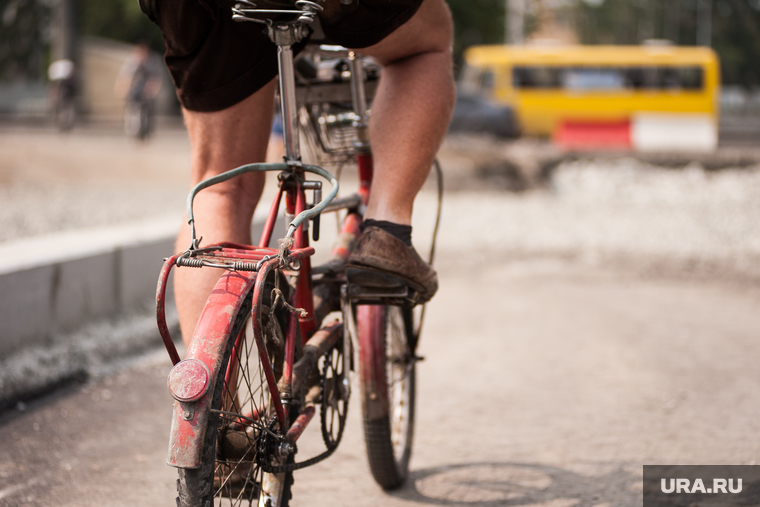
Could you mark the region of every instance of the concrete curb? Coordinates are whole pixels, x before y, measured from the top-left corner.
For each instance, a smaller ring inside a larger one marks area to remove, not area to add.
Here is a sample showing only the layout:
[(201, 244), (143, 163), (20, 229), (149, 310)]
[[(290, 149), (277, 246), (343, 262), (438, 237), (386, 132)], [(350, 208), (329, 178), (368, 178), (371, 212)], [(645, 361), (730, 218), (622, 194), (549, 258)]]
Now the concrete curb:
[[(175, 216), (124, 225), (60, 233), (21, 240), (0, 245), (0, 312), (2, 323), (0, 327), (0, 411), (19, 400), (29, 398), (66, 380), (94, 375), (120, 360), (162, 345), (157, 329), (154, 306), (156, 286), (163, 259), (175, 253), (174, 241), (180, 223)], [(167, 319), (175, 341), (180, 338), (172, 291), (167, 291)], [(257, 216), (253, 228), (253, 237), (259, 237), (263, 228), (263, 216)], [(285, 219), (279, 219), (275, 228), (275, 238), (285, 234)]]
[[(162, 259), (172, 254), (179, 221), (174, 217), (127, 225), (60, 233), (16, 241), (0, 245), (0, 303), (3, 324), (0, 335), (0, 405), (29, 396), (65, 379), (89, 374), (110, 360), (143, 351), (160, 343), (151, 306)], [(176, 313), (170, 309), (171, 324), (176, 324)]]
[(171, 255), (178, 224), (177, 220), (163, 220), (112, 227), (77, 231), (21, 240), (0, 246), (0, 305), (3, 315), (3, 325), (0, 331), (0, 357), (7, 357), (21, 348), (50, 345), (51, 337), (73, 331), (85, 323), (135, 310), (153, 298), (158, 274), (164, 257)]

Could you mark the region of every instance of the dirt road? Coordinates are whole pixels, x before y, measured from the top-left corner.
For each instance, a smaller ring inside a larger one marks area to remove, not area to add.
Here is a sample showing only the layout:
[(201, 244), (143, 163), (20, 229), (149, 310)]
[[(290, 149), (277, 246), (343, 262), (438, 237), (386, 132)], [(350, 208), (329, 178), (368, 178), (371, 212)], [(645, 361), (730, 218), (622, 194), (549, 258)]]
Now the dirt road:
[[(760, 302), (760, 288), (710, 280), (647, 279), (613, 271), (590, 269), (558, 260), (510, 262), (481, 272), (466, 266), (462, 271), (442, 273), (445, 283), (431, 308), (420, 352), (427, 359), (419, 365), (419, 409), (411, 481), (400, 491), (386, 494), (373, 484), (365, 461), (358, 404), (351, 406), (347, 434), (337, 454), (323, 465), (297, 472), (293, 506), (531, 505), (554, 506), (639, 506), (642, 463), (750, 464), (760, 456), (758, 432), (760, 329), (756, 311)], [(169, 362), (159, 353), (120, 373), (28, 405), (24, 411), (6, 415), (0, 423), (0, 505), (93, 506), (173, 505), (175, 472), (164, 464), (171, 401), (164, 385)], [(301, 445), (304, 457), (315, 445)]]
[[(462, 191), (448, 194), (438, 260), (442, 289), (430, 306), (420, 350), (418, 412), (411, 480), (402, 490), (386, 494), (373, 484), (365, 459), (357, 399), (350, 408), (348, 428), (338, 453), (324, 464), (296, 473), (293, 506), (549, 506), (641, 506), (641, 465), (661, 463), (702, 464), (754, 464), (760, 455), (760, 370), (758, 255), (758, 170), (711, 174), (591, 162), (558, 170), (554, 189), (519, 194)], [(0, 505), (82, 506), (174, 506), (175, 471), (164, 465), (171, 403), (164, 383), (169, 361), (159, 352), (113, 374), (39, 400), (0, 418)], [(415, 241), (425, 244), (421, 233), (430, 217), (431, 194), (424, 194), (418, 207), (420, 224), (415, 224)], [(312, 432), (300, 447), (305, 459), (319, 437)]]

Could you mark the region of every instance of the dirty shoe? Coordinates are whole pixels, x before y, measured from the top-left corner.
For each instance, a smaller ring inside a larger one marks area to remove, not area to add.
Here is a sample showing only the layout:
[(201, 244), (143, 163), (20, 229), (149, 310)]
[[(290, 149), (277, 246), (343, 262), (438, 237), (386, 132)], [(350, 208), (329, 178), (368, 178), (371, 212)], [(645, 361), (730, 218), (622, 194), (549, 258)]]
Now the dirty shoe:
[(421, 258), (415, 249), (384, 230), (374, 226), (370, 226), (365, 229), (347, 263), (347, 276), (349, 281), (354, 284), (370, 288), (393, 288), (407, 286), (419, 292), (420, 302), (425, 302), (432, 298), (438, 287), (437, 275), (434, 269)]

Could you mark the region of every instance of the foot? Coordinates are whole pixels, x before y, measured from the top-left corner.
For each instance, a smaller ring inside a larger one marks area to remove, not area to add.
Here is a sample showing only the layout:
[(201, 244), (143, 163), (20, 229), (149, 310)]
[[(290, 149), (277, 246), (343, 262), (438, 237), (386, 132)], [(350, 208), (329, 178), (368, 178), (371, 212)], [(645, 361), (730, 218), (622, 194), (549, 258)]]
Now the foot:
[(363, 287), (386, 289), (407, 286), (419, 292), (419, 302), (426, 302), (432, 298), (438, 287), (437, 274), (433, 268), (422, 259), (412, 246), (408, 246), (404, 242), (378, 227), (370, 226), (365, 229), (347, 263), (347, 277), (350, 282)]

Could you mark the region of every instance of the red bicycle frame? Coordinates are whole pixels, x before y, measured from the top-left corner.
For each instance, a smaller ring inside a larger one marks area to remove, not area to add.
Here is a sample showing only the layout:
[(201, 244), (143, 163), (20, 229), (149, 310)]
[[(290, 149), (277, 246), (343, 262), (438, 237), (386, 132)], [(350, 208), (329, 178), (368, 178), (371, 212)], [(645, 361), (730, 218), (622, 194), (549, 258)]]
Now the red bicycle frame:
[[(287, 425), (287, 408), (281, 396), (281, 391), (292, 392), (294, 383), (303, 383), (305, 375), (294, 361), (298, 337), (305, 337), (305, 342), (317, 341), (313, 356), (317, 358), (336, 343), (340, 335), (340, 325), (330, 325), (318, 331), (314, 312), (310, 257), (315, 251), (310, 246), (306, 228), (302, 226), (295, 230), (293, 249), (288, 251), (287, 263), (301, 263), (298, 271), (285, 269), (291, 274), (297, 274), (297, 281), (293, 297), (289, 304), (301, 310), (298, 318), (291, 312), (285, 340), (285, 355), (283, 381), (278, 387), (272, 365), (268, 358), (257, 312), (262, 289), (271, 270), (282, 268), (281, 251), (264, 246), (256, 247), (226, 243), (212, 245), (198, 250), (203, 253), (194, 259), (199, 266), (204, 261), (211, 266), (221, 266), (220, 262), (227, 262), (230, 267), (256, 264), (256, 271), (231, 270), (224, 274), (217, 283), (205, 306), (184, 361), (197, 361), (205, 366), (207, 375), (170, 375), (170, 390), (173, 394), (180, 390), (198, 394), (185, 401), (177, 399), (172, 426), (168, 464), (180, 468), (198, 468), (201, 464), (202, 441), (210, 412), (210, 399), (213, 392), (212, 379), (217, 378), (229, 339), (241, 340), (240, 336), (231, 337), (234, 318), (243, 303), (243, 299), (253, 288), (252, 327), (262, 366), (272, 398), (273, 407), (282, 428), (289, 428), (286, 438), (294, 444), (315, 412), (308, 406), (291, 427)], [(306, 197), (301, 172), (292, 172), (292, 178), (285, 178), (270, 210), (259, 245), (269, 245), (283, 192), (286, 196), (286, 212), (296, 216), (307, 210)], [(171, 269), (179, 263), (187, 253), (167, 258), (162, 269), (157, 290), (157, 315), (160, 334), (175, 367), (181, 362), (169, 332), (165, 317), (165, 297), (167, 282)], [(342, 230), (358, 237), (360, 217), (349, 213)], [(337, 249), (341, 257), (347, 258), (349, 250)], [(275, 164), (272, 170), (281, 170), (281, 164)], [(300, 336), (296, 331), (296, 317), (300, 328)]]
[[(211, 379), (217, 378), (228, 340), (241, 338), (230, 336), (234, 320), (245, 296), (253, 288), (252, 327), (275, 412), (282, 428), (287, 428), (287, 408), (281, 397), (281, 390), (291, 391), (295, 383), (304, 382), (304, 372), (299, 377), (298, 365), (294, 361), (298, 335), (294, 325), (296, 317), (292, 312), (285, 340), (284, 382), (278, 387), (271, 363), (267, 358), (263, 336), (256, 313), (261, 290), (270, 271), (281, 267), (280, 251), (267, 247), (271, 242), (275, 223), (284, 193), (287, 213), (296, 216), (307, 210), (303, 173), (293, 172), (292, 177), (283, 179), (280, 189), (270, 209), (258, 247), (224, 243), (212, 245), (199, 250), (204, 253), (196, 259), (205, 261), (212, 266), (224, 261), (234, 265), (257, 263), (257, 271), (230, 271), (221, 277), (208, 300), (191, 341), (185, 361), (200, 361), (208, 371), (208, 375), (175, 376), (173, 385), (170, 376), (170, 389), (173, 393), (179, 390), (180, 384), (185, 392), (202, 393), (189, 401), (177, 401), (172, 426), (168, 464), (181, 468), (195, 468), (201, 465), (201, 450), (205, 427), (210, 413)], [(318, 351), (325, 352), (339, 339), (339, 326), (332, 325), (317, 331), (318, 324), (314, 314), (311, 256), (314, 251), (309, 245), (308, 230), (303, 225), (295, 230), (293, 249), (289, 251), (288, 262), (301, 262), (293, 298), (288, 303), (302, 310), (297, 318), (301, 336), (307, 344), (316, 341)], [(165, 302), (166, 284), (171, 270), (183, 257), (183, 253), (166, 260), (160, 276), (157, 292), (157, 314), (160, 333), (173, 363), (177, 365), (180, 361), (165, 320)], [(363, 203), (368, 199), (372, 176), (372, 157), (367, 150), (357, 156), (361, 184), (359, 192)], [(313, 407), (307, 407), (289, 430), (285, 439), (294, 444), (314, 414)], [(361, 218), (357, 213), (349, 213), (343, 221), (341, 237), (351, 237), (354, 243), (358, 237)], [(346, 262), (352, 247), (340, 241), (332, 250), (331, 259)], [(272, 169), (281, 170), (279, 163)]]
[[(192, 232), (190, 250), (167, 260), (162, 268), (157, 291), (157, 316), (160, 333), (174, 365), (169, 381), (170, 390), (176, 400), (170, 440), (168, 465), (181, 468), (198, 468), (201, 464), (202, 445), (209, 416), (212, 393), (230, 340), (236, 340), (232, 347), (239, 347), (242, 336), (231, 336), (234, 320), (247, 294), (254, 290), (251, 314), (253, 332), (276, 416), (285, 433), (285, 441), (294, 444), (314, 414), (314, 406), (306, 405), (292, 425), (288, 425), (287, 405), (283, 395), (297, 391), (318, 359), (339, 341), (343, 324), (332, 324), (320, 329), (315, 315), (311, 259), (314, 250), (310, 247), (307, 226), (309, 217), (317, 220), (320, 213), (337, 192), (337, 181), (323, 169), (301, 163), (297, 135), (298, 123), (294, 89), (292, 52), (287, 41), (278, 41), (281, 83), (280, 91), (286, 152), (286, 164), (253, 164), (241, 167), (205, 181), (195, 187), (188, 200), (188, 217)], [(205, 188), (249, 171), (281, 171), (279, 191), (271, 206), (258, 247), (223, 243), (201, 248), (195, 234), (192, 206), (194, 195)], [(181, 361), (169, 333), (164, 311), (166, 284), (173, 266), (223, 267), (229, 270), (219, 280), (207, 302), (191, 340), (186, 359)], [(288, 304), (300, 310), (290, 314), (285, 339), (285, 355), (282, 379), (279, 385), (268, 357), (258, 314), (261, 293), (270, 272), (277, 269), (296, 275), (297, 279), (292, 299)], [(372, 178), (372, 158), (367, 139), (367, 114), (361, 62), (350, 54), (355, 112), (358, 116), (356, 154), (360, 180), (359, 197), (364, 206), (368, 202)], [(338, 242), (331, 252), (331, 261), (345, 263), (360, 233), (361, 216), (355, 210), (348, 213), (342, 225)], [(286, 214), (296, 217), (291, 224), (284, 244), (277, 249), (270, 248), (273, 231), (284, 194)], [(309, 172), (324, 176), (334, 187), (328, 199), (317, 203), (319, 185), (304, 178)], [(303, 338), (303, 357), (295, 363), (295, 353), (299, 336)], [(308, 206), (306, 190), (315, 190), (314, 206)], [(227, 381), (233, 373), (226, 371)], [(300, 333), (296, 333), (296, 318)]]

